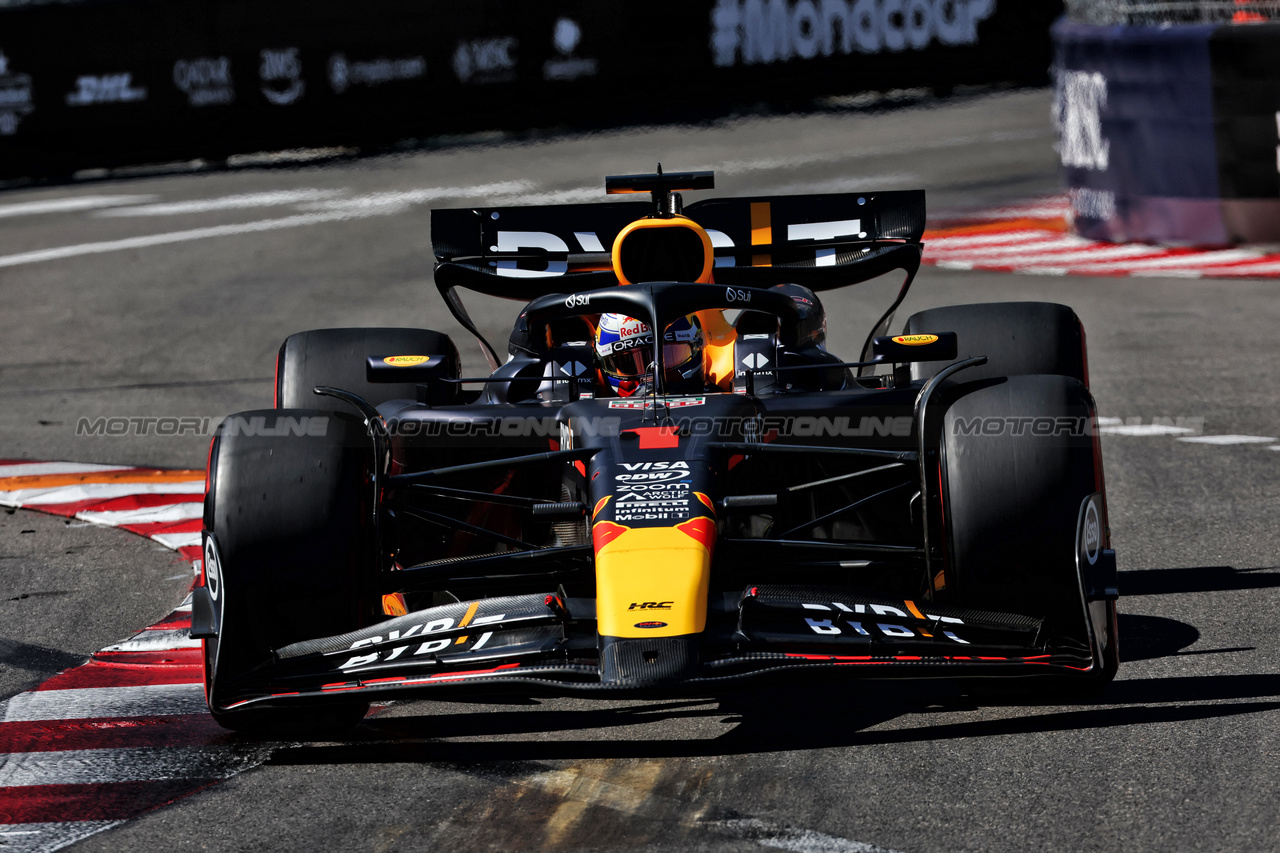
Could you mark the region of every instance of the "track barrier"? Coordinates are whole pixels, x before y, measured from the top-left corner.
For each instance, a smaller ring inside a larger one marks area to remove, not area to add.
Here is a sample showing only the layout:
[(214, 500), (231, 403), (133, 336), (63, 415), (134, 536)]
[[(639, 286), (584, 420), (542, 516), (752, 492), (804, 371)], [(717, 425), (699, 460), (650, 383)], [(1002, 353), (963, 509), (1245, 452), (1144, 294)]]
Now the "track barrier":
[(196, 159), (216, 161), (235, 154), (305, 147), (394, 145), (401, 140), (480, 131), (700, 120), (765, 103), (785, 108), (828, 96), (924, 87), (946, 92), (963, 84), (1045, 84), (1051, 56), (1048, 28), (1062, 10), (1062, 0), (664, 0), (624, 4), (568, 0), (554, 4), (501, 0), (370, 0), (357, 4), (335, 0), (27, 0), (0, 5), (0, 178), (68, 175), (78, 170)]

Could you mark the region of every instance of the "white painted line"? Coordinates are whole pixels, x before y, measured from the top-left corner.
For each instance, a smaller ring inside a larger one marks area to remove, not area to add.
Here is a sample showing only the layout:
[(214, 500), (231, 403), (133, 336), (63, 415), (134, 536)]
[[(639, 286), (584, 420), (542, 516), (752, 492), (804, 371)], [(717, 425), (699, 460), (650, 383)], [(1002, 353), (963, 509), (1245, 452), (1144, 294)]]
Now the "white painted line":
[(791, 851), (795, 853), (896, 853), (885, 847), (828, 835), (810, 830), (782, 830), (777, 836), (758, 840), (760, 846)]
[(156, 483), (138, 482), (94, 483), (58, 487), (32, 488), (0, 492), (0, 505), (21, 506), (35, 506), (64, 503), (71, 503), (92, 499), (103, 499), (145, 494), (202, 494), (204, 490), (203, 478), (198, 480)]
[(383, 198), (366, 203), (356, 199), (333, 210), (301, 214), (275, 219), (208, 227), (31, 251), (0, 257), (0, 268), (105, 253), (243, 234), (279, 230), (397, 213), (408, 203), (421, 203), (440, 198), (486, 197), (509, 192), (511, 187), (520, 186), (520, 182), (461, 187), (448, 187), (411, 192), (414, 201), (403, 201), (404, 194), (397, 193), (401, 200)]
[(1257, 251), (1233, 250), (1225, 250), (1210, 252), (1197, 252), (1130, 261), (1119, 261), (1109, 265), (1119, 271), (1130, 271), (1135, 272), (1157, 269), (1198, 266), (1209, 266), (1233, 261), (1258, 259), (1262, 256)]
[(708, 825), (726, 830), (733, 835), (753, 841), (760, 846), (791, 851), (795, 853), (898, 853), (893, 850), (876, 845), (821, 833), (812, 830), (783, 827), (757, 819), (732, 819), (708, 822)]
[(1052, 256), (1051, 260), (1055, 262), (1084, 262), (1148, 256), (1160, 253), (1161, 250), (1146, 246), (1120, 246), (1114, 247), (1097, 245), (1080, 251), (1071, 251), (1059, 253)]
[(598, 187), (580, 187), (577, 188), (526, 195), (521, 195), (519, 200), (521, 204), (560, 204), (582, 202), (588, 202), (600, 199), (603, 194)]
[[(1048, 264), (1056, 266), (1062, 264), (1088, 264), (1104, 260), (1149, 256), (1160, 251), (1146, 247), (1089, 248), (1078, 250), (1048, 251), (1041, 252), (1039, 245), (1028, 247), (1011, 247), (999, 250), (966, 252), (965, 255), (972, 255), (979, 264), (986, 258), (996, 259), (1001, 266), (1032, 267)], [(1022, 256), (1010, 258), (1001, 256), (1015, 254), (1022, 251)]]
[(154, 195), (89, 195), (0, 205), (0, 218), (59, 212), (73, 212), (148, 202), (158, 198)]
[(306, 226), (352, 218), (353, 213), (338, 213), (297, 215), (283, 218), (230, 225), (214, 226), (93, 243), (80, 244), (27, 252), (0, 257), (0, 268), (69, 258), (86, 255), (97, 254), (234, 235)]
[(193, 779), (224, 779), (261, 762), (272, 747), (243, 748), (202, 745), (183, 747), (146, 747), (48, 751), (0, 754), (0, 787), (27, 787), (41, 785), (79, 785)]
[(1010, 245), (969, 247), (962, 249), (950, 247), (935, 248), (932, 242), (926, 244), (928, 249), (945, 253), (950, 259), (978, 259), (1008, 255), (1024, 254), (1030, 257), (1046, 253), (1052, 253), (1062, 250), (1077, 250), (1096, 245), (1090, 241), (1075, 237), (1062, 237), (1055, 239), (1048, 239), (1036, 241), (1023, 241)]
[(1270, 450), (1276, 451), (1280, 451), (1280, 445), (1274, 445), (1267, 448)]
[(156, 534), (149, 537), (153, 540), (169, 548), (176, 550), (183, 547), (196, 546), (201, 545), (201, 532), (197, 532), (166, 534)]
[(244, 194), (184, 201), (151, 204), (102, 210), (94, 215), (101, 217), (125, 217), (166, 216), (224, 210), (256, 208), (300, 203), (335, 197), (344, 194), (344, 190), (310, 189), (296, 189)]
[(29, 721), (204, 714), (208, 712), (203, 683), (38, 690), (16, 695), (0, 704), (0, 722), (22, 722)]
[(1071, 270), (1065, 267), (1021, 267), (1015, 269), (1014, 272), (1030, 275), (1059, 276), (1066, 276)]
[[(442, 198), (463, 197), (480, 197), (489, 200), (517, 195), (521, 196), (522, 203), (529, 203), (523, 194), (534, 186), (528, 181), (519, 180), (466, 187), (444, 187), (382, 192), (304, 204), (299, 208), (306, 211), (362, 213), (376, 215), (393, 212), (414, 205), (428, 203)], [(603, 194), (597, 187), (594, 192), (596, 197)]]
[(198, 501), (185, 502), (130, 510), (108, 511), (84, 511), (76, 514), (76, 518), (90, 522), (112, 526), (120, 526), (128, 524), (137, 524), (184, 521), (201, 518), (203, 514), (203, 504)]
[(124, 470), (128, 470), (133, 466), (127, 466), (61, 462), (41, 462), (39, 463), (21, 463), (0, 465), (0, 480), (13, 477), (98, 472)]
[(289, 163), (305, 163), (351, 153), (353, 149), (336, 146), (329, 147), (288, 149), (279, 151), (267, 151), (242, 154), (234, 154), (227, 157), (226, 162), (229, 167), (234, 168), (257, 165)]
[(1222, 446), (1223, 445), (1253, 444), (1262, 443), (1273, 443), (1277, 441), (1276, 437), (1248, 435), (1225, 434), (1227, 435), (1211, 435), (1181, 438), (1177, 440), (1190, 443), (1197, 443)]
[(131, 638), (106, 647), (100, 651), (107, 652), (177, 651), (175, 650), (202, 648), (202, 640), (189, 638), (189, 628), (179, 630), (145, 630)]
[(981, 220), (989, 220), (993, 221), (1025, 218), (1034, 219), (1064, 219), (1070, 211), (1069, 205), (1053, 206), (1014, 208), (1004, 208), (988, 211), (980, 211), (971, 215), (955, 217), (958, 219)]
[(123, 824), (125, 820), (95, 821), (70, 820), (56, 823), (41, 823), (7, 824), (7, 829), (0, 829), (0, 843), (6, 853), (48, 853), (70, 845), (90, 836)]
[(1123, 424), (1123, 419), (1116, 417), (1103, 417), (1101, 416), (1096, 418), (1096, 423), (1100, 426), (1108, 426)]
[(1194, 429), (1163, 424), (1137, 424), (1133, 425), (1115, 425), (1099, 426), (1099, 432), (1103, 434), (1131, 436), (1161, 436), (1194, 434)]

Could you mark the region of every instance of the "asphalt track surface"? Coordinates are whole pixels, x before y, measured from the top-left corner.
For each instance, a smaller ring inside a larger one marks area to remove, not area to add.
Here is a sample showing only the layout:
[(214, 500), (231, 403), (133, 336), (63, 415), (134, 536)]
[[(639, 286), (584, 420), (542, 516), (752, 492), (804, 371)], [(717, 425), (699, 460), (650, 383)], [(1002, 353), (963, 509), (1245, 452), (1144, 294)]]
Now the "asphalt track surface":
[[(795, 850), (800, 851), (1267, 850), (1280, 848), (1280, 636), (1277, 415), (1278, 303), (1275, 282), (1031, 277), (925, 268), (899, 316), (938, 304), (1027, 299), (1066, 302), (1088, 329), (1092, 386), (1102, 414), (1132, 428), (1103, 438), (1113, 537), (1121, 568), (1122, 671), (1107, 693), (1087, 700), (1014, 689), (968, 694), (955, 684), (829, 683), (793, 690), (753, 689), (706, 701), (515, 700), (490, 704), (431, 701), (398, 703), (367, 720), (348, 742), (268, 745), (265, 765), (77, 844), (72, 850)], [(710, 125), (472, 143), (350, 162), (133, 178), (0, 193), (0, 457), (202, 468), (208, 435), (76, 436), (80, 418), (210, 417), (270, 404), (273, 355), (291, 331), (342, 325), (419, 325), (453, 333), (472, 372), (482, 369), (479, 354), (437, 301), (431, 283), (428, 209), (500, 199), (585, 200), (608, 173), (715, 168), (721, 194), (925, 187), (932, 211), (998, 205), (1058, 190), (1048, 90), (799, 116), (747, 118)], [(136, 536), (23, 511), (0, 515), (0, 700), (21, 691), (163, 616), (184, 596), (190, 571), (174, 554)], [(885, 280), (826, 297), (833, 351), (851, 353), (896, 284)], [(518, 306), (495, 301), (473, 311), (490, 338), (502, 342)], [(1159, 428), (1180, 418), (1209, 435), (1254, 437), (1244, 443), (1193, 443)]]

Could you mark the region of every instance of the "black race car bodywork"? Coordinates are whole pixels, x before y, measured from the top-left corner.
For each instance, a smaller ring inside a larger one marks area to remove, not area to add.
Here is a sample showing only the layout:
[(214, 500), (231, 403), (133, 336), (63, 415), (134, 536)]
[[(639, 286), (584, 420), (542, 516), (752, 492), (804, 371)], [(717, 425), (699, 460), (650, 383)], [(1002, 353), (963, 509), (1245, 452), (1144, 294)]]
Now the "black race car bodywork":
[[(232, 728), (358, 719), (370, 699), (469, 684), (533, 691), (713, 691), (735, 680), (802, 672), (891, 676), (1069, 675), (1105, 681), (1116, 669), (1115, 571), (1082, 328), (1070, 309), (1040, 302), (956, 307), (920, 312), (896, 338), (884, 335), (920, 264), (924, 216), (922, 191), (701, 201), (682, 210), (674, 190), (709, 186), (709, 172), (610, 179), (610, 190), (652, 192), (652, 202), (433, 211), (436, 284), (459, 322), (480, 337), (457, 295), (460, 288), (524, 300), (504, 364), (481, 337), (493, 375), (463, 380), (454, 346), (443, 334), (409, 329), (324, 330), (293, 335), (280, 350), (276, 408), (228, 417), (211, 447), (203, 577), (194, 599), (193, 635), (204, 638), (209, 703), (219, 721)], [(661, 329), (678, 317), (696, 313), (708, 328), (708, 383), (701, 393), (664, 389), (661, 345), (654, 344), (654, 382), (637, 397), (615, 397), (597, 373), (590, 341), (596, 317), (623, 313)], [(874, 325), (856, 362), (826, 352), (820, 293), (894, 271), (906, 274), (895, 303)]]

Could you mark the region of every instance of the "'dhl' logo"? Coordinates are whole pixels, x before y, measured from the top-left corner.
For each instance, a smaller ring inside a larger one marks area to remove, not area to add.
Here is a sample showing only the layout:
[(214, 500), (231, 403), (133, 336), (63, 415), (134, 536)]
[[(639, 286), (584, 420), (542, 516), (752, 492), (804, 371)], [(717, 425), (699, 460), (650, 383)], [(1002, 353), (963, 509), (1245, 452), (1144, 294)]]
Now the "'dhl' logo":
[(632, 611), (637, 610), (670, 610), (675, 601), (666, 601), (662, 602), (653, 602), (631, 603), (628, 610)]

